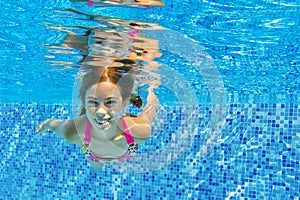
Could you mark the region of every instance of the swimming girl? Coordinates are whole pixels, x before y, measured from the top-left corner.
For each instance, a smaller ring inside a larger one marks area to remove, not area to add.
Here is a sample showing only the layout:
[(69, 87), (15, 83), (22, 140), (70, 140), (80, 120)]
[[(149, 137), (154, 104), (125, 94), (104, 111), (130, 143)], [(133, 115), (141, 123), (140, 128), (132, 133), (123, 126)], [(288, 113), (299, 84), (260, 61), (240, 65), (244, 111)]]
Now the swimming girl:
[[(83, 77), (80, 92), (80, 96), (82, 103), (82, 109), (79, 117), (71, 120), (48, 119), (39, 124), (36, 133), (44, 132), (49, 130), (57, 133), (69, 142), (79, 146), (82, 152), (87, 158), (92, 167), (96, 170), (101, 168), (105, 162), (116, 161), (123, 162), (133, 158), (138, 151), (138, 145), (149, 138), (151, 130), (151, 124), (155, 117), (157, 108), (159, 102), (153, 90), (159, 84), (150, 84), (148, 91), (147, 103), (140, 114), (136, 117), (132, 116), (120, 116), (126, 107), (131, 98), (134, 85), (134, 79), (131, 73), (132, 68), (125, 64), (130, 61), (120, 60), (118, 65), (112, 65), (108, 67), (95, 67), (87, 72)], [(121, 62), (123, 66), (119, 66)]]

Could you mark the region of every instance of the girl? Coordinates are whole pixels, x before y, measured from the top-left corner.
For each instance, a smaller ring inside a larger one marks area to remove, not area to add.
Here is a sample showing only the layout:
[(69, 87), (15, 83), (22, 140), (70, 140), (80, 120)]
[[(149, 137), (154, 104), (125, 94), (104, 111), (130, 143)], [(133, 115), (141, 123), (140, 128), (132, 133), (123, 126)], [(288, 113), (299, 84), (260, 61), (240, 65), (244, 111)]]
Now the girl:
[(151, 130), (151, 124), (155, 117), (157, 108), (159, 102), (152, 89), (158, 86), (158, 84), (151, 84), (148, 89), (147, 104), (143, 109), (139, 116), (120, 116), (126, 107), (128, 101), (130, 100), (134, 84), (133, 75), (129, 74), (132, 68), (127, 65), (125, 61), (122, 66), (98, 67), (89, 71), (83, 76), (80, 91), (80, 96), (82, 103), (82, 109), (79, 117), (71, 120), (48, 119), (39, 124), (36, 133), (44, 132), (50, 130), (57, 133), (69, 142), (78, 145), (81, 149), (82, 153), (87, 157), (92, 167), (96, 170), (101, 168), (105, 162), (116, 161), (123, 162), (134, 157), (138, 150), (138, 145), (149, 138)]

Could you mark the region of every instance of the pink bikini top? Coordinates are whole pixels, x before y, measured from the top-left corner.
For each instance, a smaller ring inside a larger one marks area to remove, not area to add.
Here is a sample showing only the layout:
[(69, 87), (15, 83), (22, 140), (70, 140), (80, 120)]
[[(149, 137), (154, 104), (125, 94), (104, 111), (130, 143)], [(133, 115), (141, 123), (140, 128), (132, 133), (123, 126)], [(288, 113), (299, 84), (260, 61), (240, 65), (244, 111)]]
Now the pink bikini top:
[[(120, 158), (118, 158), (117, 161), (122, 162), (129, 160), (135, 156), (138, 150), (138, 145), (134, 142), (134, 138), (132, 137), (130, 132), (124, 119), (122, 118), (121, 117), (121, 121), (124, 131), (124, 135), (127, 141), (128, 145), (128, 149), (126, 153)], [(108, 161), (113, 161), (117, 159), (110, 159), (102, 158), (102, 159), (95, 156), (93, 152), (90, 150), (92, 134), (91, 136), (91, 125), (90, 121), (87, 121), (85, 135), (84, 142), (81, 148), (81, 150), (86, 157), (91, 160), (95, 162)]]

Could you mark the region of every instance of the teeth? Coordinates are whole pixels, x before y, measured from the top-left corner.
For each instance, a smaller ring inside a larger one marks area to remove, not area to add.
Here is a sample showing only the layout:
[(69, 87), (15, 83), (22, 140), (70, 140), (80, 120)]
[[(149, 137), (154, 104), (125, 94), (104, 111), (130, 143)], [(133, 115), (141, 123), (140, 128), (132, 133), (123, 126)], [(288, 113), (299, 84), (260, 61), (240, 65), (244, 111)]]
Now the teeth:
[(96, 120), (98, 123), (103, 124), (103, 123), (111, 121), (111, 118), (101, 119), (96, 118)]

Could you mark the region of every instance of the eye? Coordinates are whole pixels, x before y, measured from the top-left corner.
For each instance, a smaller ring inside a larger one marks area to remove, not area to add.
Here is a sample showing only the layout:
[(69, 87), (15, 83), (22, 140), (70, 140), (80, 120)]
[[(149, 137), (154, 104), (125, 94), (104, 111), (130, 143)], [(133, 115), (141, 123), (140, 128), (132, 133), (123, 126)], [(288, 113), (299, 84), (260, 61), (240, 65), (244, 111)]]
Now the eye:
[(87, 102), (89, 106), (93, 107), (91, 106), (93, 106), (97, 107), (99, 104), (100, 103), (95, 100), (88, 100), (88, 102)]
[(118, 103), (117, 100), (113, 99), (108, 99), (110, 100), (105, 101), (105, 105), (108, 107), (112, 107), (116, 105)]

